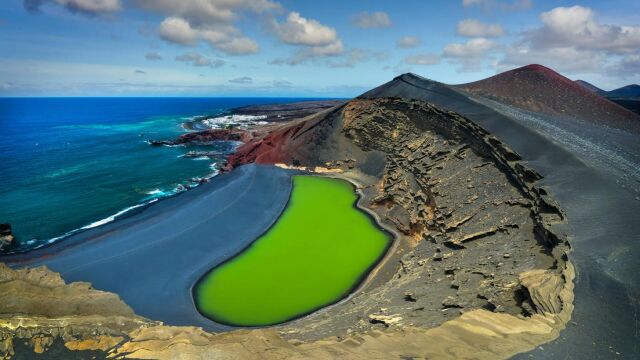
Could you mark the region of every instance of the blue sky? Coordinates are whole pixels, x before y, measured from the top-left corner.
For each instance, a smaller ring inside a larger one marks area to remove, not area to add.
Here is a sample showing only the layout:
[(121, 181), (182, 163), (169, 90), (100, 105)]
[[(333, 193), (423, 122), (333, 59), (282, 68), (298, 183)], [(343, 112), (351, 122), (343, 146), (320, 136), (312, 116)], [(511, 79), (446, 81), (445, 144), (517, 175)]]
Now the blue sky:
[(529, 63), (542, 63), (574, 79), (584, 79), (608, 90), (640, 81), (640, 2), (635, 0), (591, 1), (511, 0), (383, 1), (165, 0), (8, 0), (0, 2), (0, 96), (354, 96), (399, 74), (410, 71), (446, 83), (462, 83), (476, 80)]

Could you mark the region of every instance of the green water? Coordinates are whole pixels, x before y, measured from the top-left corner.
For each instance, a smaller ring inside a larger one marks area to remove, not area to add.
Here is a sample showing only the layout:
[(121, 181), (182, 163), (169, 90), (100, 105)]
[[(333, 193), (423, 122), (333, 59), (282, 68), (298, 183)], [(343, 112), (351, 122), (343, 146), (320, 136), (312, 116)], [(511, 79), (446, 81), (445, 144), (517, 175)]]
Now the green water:
[(389, 235), (378, 228), (369, 216), (354, 206), (357, 196), (352, 185), (344, 180), (311, 176), (294, 176), (293, 188), (289, 204), (275, 225), (243, 252), (211, 271), (196, 284), (195, 293), (196, 304), (201, 313), (217, 322), (239, 326), (261, 326), (282, 323), (338, 301), (351, 291), (384, 253), (390, 241)]

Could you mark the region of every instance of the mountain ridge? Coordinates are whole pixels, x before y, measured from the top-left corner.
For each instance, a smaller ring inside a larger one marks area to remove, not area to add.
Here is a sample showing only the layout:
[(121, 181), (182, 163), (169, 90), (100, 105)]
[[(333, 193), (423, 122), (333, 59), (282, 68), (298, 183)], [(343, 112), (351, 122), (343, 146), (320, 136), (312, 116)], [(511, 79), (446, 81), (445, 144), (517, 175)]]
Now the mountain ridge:
[(625, 108), (595, 93), (581, 84), (575, 82), (547, 67), (537, 64), (533, 64), (504, 72), (485, 79), (465, 84), (455, 85), (456, 88), (477, 96), (483, 97), (526, 110), (550, 115), (572, 117), (599, 124), (626, 130), (640, 131), (640, 116)]

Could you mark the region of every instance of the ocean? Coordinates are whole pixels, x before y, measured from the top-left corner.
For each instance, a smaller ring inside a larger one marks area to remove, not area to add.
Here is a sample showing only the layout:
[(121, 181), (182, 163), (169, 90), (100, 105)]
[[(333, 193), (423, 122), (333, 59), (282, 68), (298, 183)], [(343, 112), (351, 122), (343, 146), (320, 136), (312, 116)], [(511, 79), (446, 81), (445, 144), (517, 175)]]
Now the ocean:
[[(213, 127), (226, 125), (227, 121), (218, 121), (216, 117), (229, 114), (232, 108), (253, 104), (284, 103), (311, 99), (277, 98), (0, 98), (0, 223), (10, 223), (17, 243), (12, 252), (25, 251), (59, 241), (76, 232), (112, 221), (145, 205), (175, 194), (197, 185), (199, 181), (217, 175), (217, 168), (238, 144), (231, 142), (220, 142), (204, 147), (181, 147), (151, 146), (145, 141), (173, 139), (186, 132), (182, 123), (205, 115), (211, 119), (202, 123)], [(217, 153), (208, 157), (182, 157), (187, 151), (201, 151)]]

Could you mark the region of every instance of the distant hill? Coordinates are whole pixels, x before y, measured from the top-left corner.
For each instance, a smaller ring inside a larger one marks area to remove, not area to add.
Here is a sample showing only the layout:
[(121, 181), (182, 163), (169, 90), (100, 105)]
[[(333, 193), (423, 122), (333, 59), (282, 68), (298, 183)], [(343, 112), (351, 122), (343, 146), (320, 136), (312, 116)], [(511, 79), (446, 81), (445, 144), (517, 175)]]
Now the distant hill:
[(625, 108), (595, 93), (593, 89), (589, 89), (582, 84), (577, 83), (542, 65), (533, 64), (505, 72), (480, 81), (455, 86), (473, 94), (479, 95), (499, 102), (527, 110), (552, 115), (562, 115), (579, 118), (588, 121), (622, 129), (633, 129), (637, 131), (640, 126), (640, 116)]
[(586, 81), (582, 80), (575, 80), (576, 83), (593, 92), (599, 95), (604, 96), (608, 93), (604, 90)]
[(603, 90), (592, 84), (586, 81), (582, 80), (575, 80), (575, 84), (576, 83), (593, 92), (602, 96), (606, 97), (610, 99), (640, 99), (640, 85), (634, 84), (628, 85), (611, 91), (607, 91)]
[(634, 84), (629, 85), (607, 92), (607, 98), (623, 99), (640, 99), (640, 85)]
[(611, 101), (632, 111), (635, 113), (640, 115), (640, 85), (634, 84), (625, 86), (618, 89), (607, 92), (583, 80), (575, 80), (576, 83), (597, 94), (605, 97)]
[(630, 110), (639, 115), (640, 115), (640, 98), (631, 99), (619, 98), (610, 98), (611, 101)]

